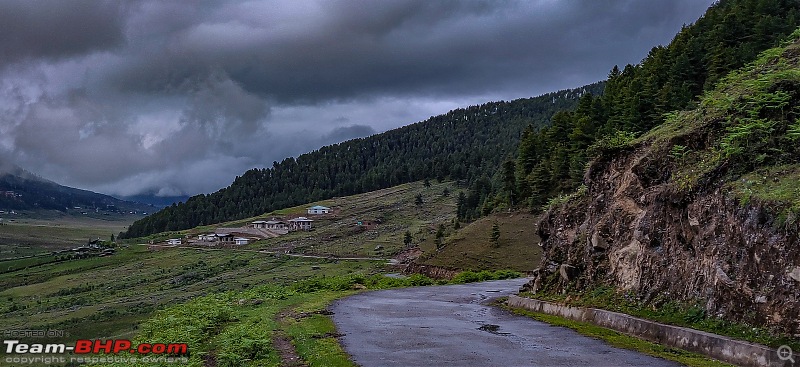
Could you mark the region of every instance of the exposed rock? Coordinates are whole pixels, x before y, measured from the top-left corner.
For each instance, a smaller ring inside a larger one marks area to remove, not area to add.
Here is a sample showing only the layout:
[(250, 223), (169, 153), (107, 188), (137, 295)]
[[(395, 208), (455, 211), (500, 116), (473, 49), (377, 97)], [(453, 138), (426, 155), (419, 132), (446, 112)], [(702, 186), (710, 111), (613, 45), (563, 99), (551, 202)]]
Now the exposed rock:
[(577, 269), (574, 266), (566, 264), (562, 264), (559, 268), (559, 274), (561, 277), (565, 282), (570, 282), (578, 273)]
[(726, 286), (731, 287), (735, 286), (735, 285), (734, 281), (730, 279), (730, 278), (721, 267), (717, 266), (716, 268), (715, 277), (716, 275), (716, 280), (715, 284), (717, 284), (721, 283)]
[(640, 258), (642, 251), (642, 244), (634, 238), (628, 245), (611, 253), (611, 270), (617, 277), (622, 289), (633, 289), (638, 287), (641, 273), (640, 264)]
[(787, 272), (787, 277), (788, 277), (798, 282), (800, 282), (800, 266), (795, 266), (791, 271)]
[(700, 225), (700, 223), (698, 219), (693, 217), (687, 213), (687, 217), (689, 222), (689, 225), (693, 227), (699, 227)]
[[(707, 314), (733, 321), (764, 326), (792, 334), (800, 333), (797, 311), (800, 307), (800, 286), (791, 286), (800, 284), (800, 238), (796, 229), (781, 228), (772, 224), (769, 204), (752, 200), (746, 205), (740, 202), (721, 184), (725, 182), (718, 175), (691, 192), (685, 192), (670, 180), (672, 167), (668, 157), (669, 145), (659, 148), (644, 141), (622, 153), (599, 158), (591, 164), (584, 178), (588, 194), (545, 212), (537, 225), (543, 252), (541, 270), (530, 283), (529, 290), (555, 292), (609, 285), (631, 292), (637, 299), (648, 302), (663, 294), (669, 294), (671, 300), (705, 305)], [(686, 136), (677, 144), (691, 146), (713, 141), (701, 128), (695, 136)], [(557, 270), (560, 277), (551, 276)]]
[(591, 243), (592, 247), (596, 250), (606, 250), (608, 247), (608, 242), (601, 236), (600, 236), (599, 232), (594, 232), (594, 233), (591, 238)]

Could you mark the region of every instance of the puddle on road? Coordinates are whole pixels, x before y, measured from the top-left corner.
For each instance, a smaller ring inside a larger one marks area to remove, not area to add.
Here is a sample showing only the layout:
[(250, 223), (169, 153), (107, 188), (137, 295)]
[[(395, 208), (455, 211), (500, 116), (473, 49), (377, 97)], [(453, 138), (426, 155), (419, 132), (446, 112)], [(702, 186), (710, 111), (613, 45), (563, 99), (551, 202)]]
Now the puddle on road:
[(488, 332), (493, 334), (502, 335), (509, 335), (512, 333), (505, 332), (501, 332), (499, 331), (500, 327), (499, 325), (491, 324), (483, 324), (477, 329), (479, 330)]

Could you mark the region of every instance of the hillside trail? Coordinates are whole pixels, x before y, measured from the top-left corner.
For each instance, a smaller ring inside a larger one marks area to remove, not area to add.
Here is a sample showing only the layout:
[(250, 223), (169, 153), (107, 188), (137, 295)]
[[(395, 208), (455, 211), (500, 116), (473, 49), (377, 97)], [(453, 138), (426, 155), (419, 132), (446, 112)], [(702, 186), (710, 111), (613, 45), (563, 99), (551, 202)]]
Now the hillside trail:
[(338, 332), (345, 335), (339, 339), (356, 364), (364, 367), (379, 366), (614, 366), (680, 366), (677, 363), (614, 347), (602, 341), (583, 336), (570, 329), (552, 326), (487, 304), (493, 299), (515, 293), (528, 279), (515, 279), (471, 284), (405, 288), (362, 293), (336, 301), (330, 308)]

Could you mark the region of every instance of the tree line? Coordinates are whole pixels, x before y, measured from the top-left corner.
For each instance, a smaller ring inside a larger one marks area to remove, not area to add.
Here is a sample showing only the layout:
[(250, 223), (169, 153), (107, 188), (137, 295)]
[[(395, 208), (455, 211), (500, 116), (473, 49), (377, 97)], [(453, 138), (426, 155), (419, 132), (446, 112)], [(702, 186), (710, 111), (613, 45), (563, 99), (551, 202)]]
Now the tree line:
[(492, 176), (473, 181), (467, 193), (459, 197), (458, 216), (463, 220), (469, 220), (503, 206), (529, 206), (536, 212), (552, 197), (573, 191), (581, 184), (587, 163), (594, 157), (597, 148), (618, 146), (664, 122), (667, 112), (692, 108), (704, 92), (713, 88), (722, 77), (754, 60), (760, 52), (777, 45), (800, 25), (800, 2), (787, 0), (724, 0), (712, 5), (696, 23), (682, 28), (669, 45), (654, 47), (640, 64), (611, 68), (602, 95), (588, 93), (582, 96), (576, 107), (555, 112), (547, 126), (529, 126), (522, 134), (515, 159), (502, 162)]
[(490, 174), (503, 160), (514, 156), (521, 134), (527, 126), (541, 127), (549, 124), (549, 119), (556, 111), (572, 108), (584, 94), (601, 94), (604, 85), (600, 82), (574, 89), (548, 93), (538, 97), (488, 103), (455, 110), (417, 123), (372, 136), (326, 146), (309, 153), (272, 163), (271, 167), (250, 170), (235, 179), (231, 185), (212, 194), (192, 196), (184, 203), (175, 204), (132, 224), (123, 237), (137, 237), (160, 232), (178, 230), (260, 215), (274, 210), (328, 198), (363, 193), (423, 179), (445, 179), (462, 180), (467, 184)]

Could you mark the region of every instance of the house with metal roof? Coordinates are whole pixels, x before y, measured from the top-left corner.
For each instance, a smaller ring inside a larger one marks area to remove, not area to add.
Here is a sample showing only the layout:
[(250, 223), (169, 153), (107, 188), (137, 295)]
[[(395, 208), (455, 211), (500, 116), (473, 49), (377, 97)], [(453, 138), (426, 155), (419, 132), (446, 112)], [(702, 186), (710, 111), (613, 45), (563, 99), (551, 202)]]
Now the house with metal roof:
[(311, 207), (307, 208), (307, 212), (309, 215), (313, 215), (328, 214), (331, 212), (331, 209), (327, 207), (318, 205)]

